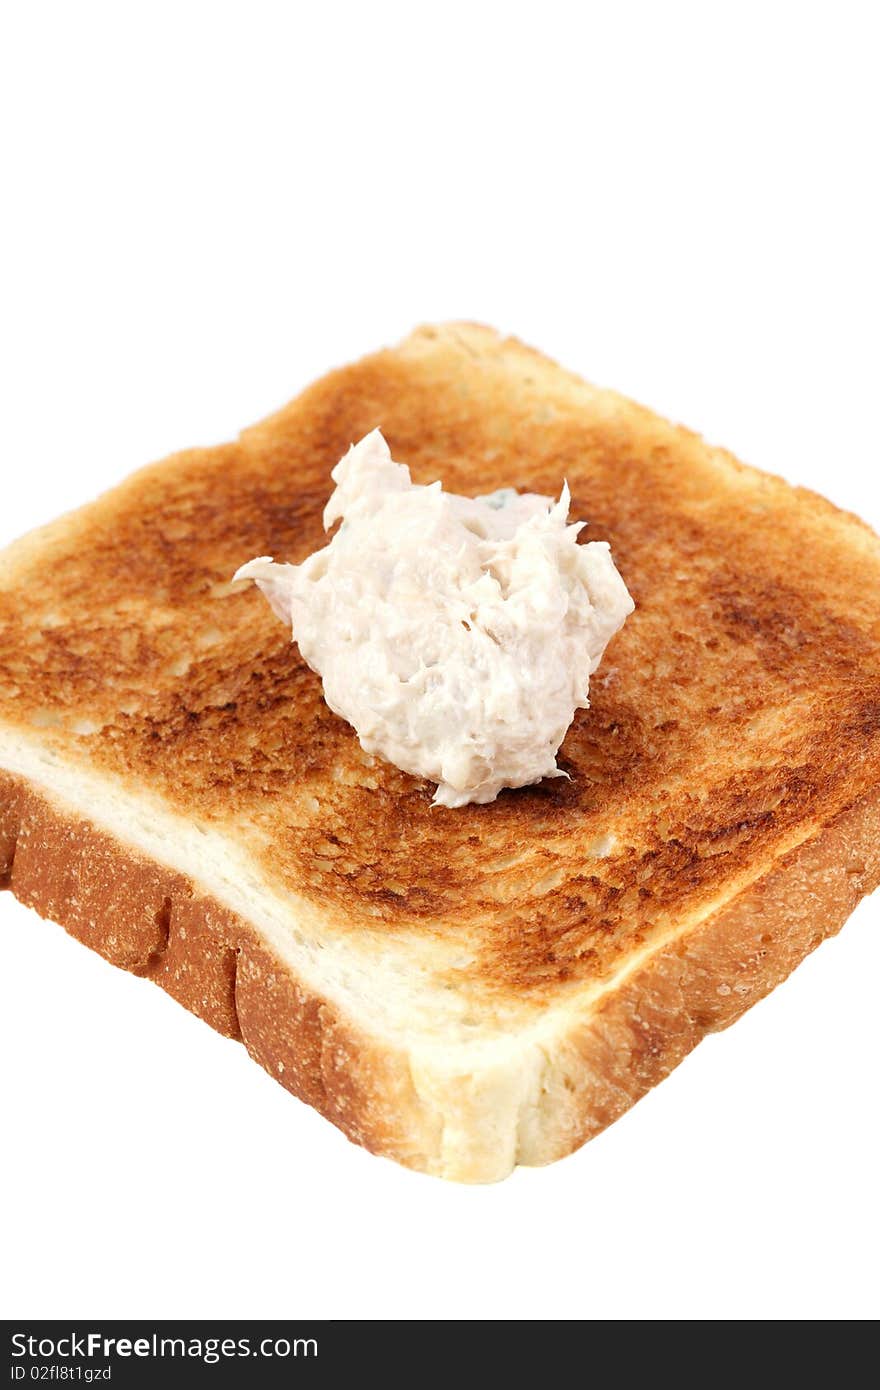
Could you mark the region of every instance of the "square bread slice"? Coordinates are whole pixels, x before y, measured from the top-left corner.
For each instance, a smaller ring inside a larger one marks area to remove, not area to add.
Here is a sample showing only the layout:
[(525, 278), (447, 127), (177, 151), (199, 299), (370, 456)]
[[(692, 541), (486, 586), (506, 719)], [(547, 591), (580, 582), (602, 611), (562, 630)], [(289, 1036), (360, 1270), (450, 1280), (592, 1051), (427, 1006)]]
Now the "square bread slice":
[[(589, 386), (530, 349), (479, 326), (460, 324), (420, 329), (401, 345), (326, 376), (280, 412), (226, 446), (183, 453), (143, 470), (92, 504), (20, 540), (0, 556), (0, 882), (116, 965), (149, 977), (218, 1030), (237, 1039), (282, 1084), (367, 1148), (433, 1174), (471, 1182), (502, 1178), (517, 1164), (544, 1164), (578, 1148), (665, 1076), (706, 1033), (726, 1026), (788, 974), (880, 879), (880, 542), (864, 524), (818, 497), (754, 470), (618, 395)], [(324, 705), (320, 683), (253, 587), (229, 582), (240, 563), (261, 553), (296, 562), (320, 545), (330, 470), (346, 447), (378, 425), (419, 483), (439, 478), (453, 491), (478, 495), (506, 485), (553, 494), (566, 477), (588, 539), (607, 539), (638, 607), (610, 648), (561, 750), (562, 778), (455, 811), (430, 807), (433, 788), (362, 752), (353, 730)]]

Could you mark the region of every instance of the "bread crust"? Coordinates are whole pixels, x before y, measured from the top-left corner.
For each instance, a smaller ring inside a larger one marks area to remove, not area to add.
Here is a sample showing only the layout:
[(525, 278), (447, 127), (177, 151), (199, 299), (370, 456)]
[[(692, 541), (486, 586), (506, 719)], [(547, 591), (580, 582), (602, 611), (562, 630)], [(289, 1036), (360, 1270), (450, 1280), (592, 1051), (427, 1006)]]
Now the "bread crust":
[(600, 1132), (671, 1072), (707, 1034), (727, 1028), (789, 976), (807, 955), (841, 928), (859, 901), (880, 883), (880, 792), (876, 789), (845, 810), (803, 844), (782, 857), (774, 868), (707, 919), (658, 946), (617, 988), (610, 988), (590, 1016), (559, 1040), (536, 1119), (534, 1147), (526, 1161), (539, 1163), (573, 1150)]
[[(611, 1123), (662, 1079), (709, 1033), (727, 1027), (783, 980), (822, 941), (839, 930), (859, 900), (880, 883), (880, 790), (864, 796), (717, 912), (652, 951), (545, 1048), (539, 1084), (518, 1114), (512, 1163), (498, 1165), (495, 1156), (509, 1151), (498, 1131), (492, 1088), (468, 1110), (469, 1132), (448, 1125), (461, 1100), (452, 1090), (429, 1107), (418, 1093), (406, 1054), (386, 1046), (293, 975), (246, 922), (184, 876), (148, 858), (21, 779), (0, 772), (0, 885), (113, 964), (150, 979), (219, 1032), (244, 1044), (252, 1058), (296, 1097), (314, 1107), (356, 1143), (415, 1169), (460, 1181), (480, 1182), (504, 1177), (514, 1164), (542, 1165), (568, 1155)], [(472, 1076), (449, 1081), (472, 1090)]]
[(421, 1135), (434, 1129), (415, 1092), (405, 1056), (395, 1054), (345, 1019), (329, 1001), (304, 987), (274, 955), (250, 925), (186, 877), (150, 859), (19, 778), (0, 772), (0, 886), (114, 965), (151, 980), (222, 1035), (242, 1042), (252, 1057), (284, 1087), (333, 1122), (351, 1141), (416, 1168), (430, 1168), (431, 1154), (420, 1151)]

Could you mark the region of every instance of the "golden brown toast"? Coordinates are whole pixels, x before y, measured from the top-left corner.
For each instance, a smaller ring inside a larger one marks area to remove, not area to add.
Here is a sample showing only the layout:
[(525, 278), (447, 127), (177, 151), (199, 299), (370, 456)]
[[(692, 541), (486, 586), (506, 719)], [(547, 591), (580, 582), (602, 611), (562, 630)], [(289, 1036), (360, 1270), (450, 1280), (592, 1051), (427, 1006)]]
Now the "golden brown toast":
[[(324, 377), (286, 408), (227, 446), (184, 453), (142, 471), (91, 505), (22, 539), (0, 556), (0, 882), (117, 964), (151, 977), (223, 1032), (238, 1037), (274, 1076), (367, 1147), (434, 1174), (483, 1181), (568, 1153), (624, 1111), (708, 1032), (729, 1024), (840, 924), (880, 877), (880, 542), (865, 525), (816, 496), (756, 471), (620, 396), (590, 387), (535, 352), (475, 325), (422, 328), (399, 346)], [(606, 539), (637, 606), (591, 683), (591, 709), (577, 714), (558, 759), (569, 775), (460, 809), (431, 808), (433, 788), (362, 752), (352, 729), (324, 706), (320, 683), (255, 590), (229, 576), (255, 553), (297, 562), (321, 544), (330, 470), (349, 444), (377, 425), (418, 483), (440, 478), (453, 491), (479, 495), (507, 485), (553, 495), (566, 477), (587, 539)]]

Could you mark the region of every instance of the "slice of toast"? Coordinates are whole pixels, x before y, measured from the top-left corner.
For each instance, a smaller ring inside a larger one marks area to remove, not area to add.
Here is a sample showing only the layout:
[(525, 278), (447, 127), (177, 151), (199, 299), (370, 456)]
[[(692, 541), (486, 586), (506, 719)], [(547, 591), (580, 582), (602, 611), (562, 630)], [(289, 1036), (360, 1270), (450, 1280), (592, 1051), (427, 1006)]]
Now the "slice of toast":
[[(256, 1061), (360, 1144), (416, 1168), (459, 1180), (488, 1180), (565, 1155), (603, 1128), (670, 1071), (707, 1032), (726, 1026), (788, 974), (880, 880), (880, 541), (856, 518), (739, 462), (617, 395), (590, 387), (533, 351), (478, 326), (423, 328), (398, 347), (331, 374), (231, 445), (181, 454), (137, 474), (98, 501), (17, 542), (0, 557), (0, 882), (114, 963), (151, 978), (223, 1033), (241, 1039)], [(637, 606), (591, 683), (591, 709), (578, 714), (559, 755), (563, 778), (453, 811), (430, 807), (433, 788), (362, 752), (352, 729), (324, 706), (320, 684), (255, 589), (229, 580), (241, 562), (261, 553), (296, 562), (320, 545), (330, 469), (350, 443), (378, 425), (419, 483), (441, 478), (452, 491), (481, 495), (507, 485), (551, 495), (568, 478), (573, 516), (590, 522), (584, 539), (606, 539)]]

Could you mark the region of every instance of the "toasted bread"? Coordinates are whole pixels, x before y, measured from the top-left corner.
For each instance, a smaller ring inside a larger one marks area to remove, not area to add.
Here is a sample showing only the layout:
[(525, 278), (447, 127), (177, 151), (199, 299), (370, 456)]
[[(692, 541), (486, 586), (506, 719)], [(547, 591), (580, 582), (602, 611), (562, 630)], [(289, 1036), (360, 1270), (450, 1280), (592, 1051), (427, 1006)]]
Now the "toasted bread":
[[(818, 497), (750, 468), (620, 396), (590, 387), (535, 352), (475, 325), (422, 328), (401, 345), (329, 375), (231, 445), (182, 453), (141, 471), (94, 503), (18, 541), (0, 556), (0, 883), (116, 964), (151, 978), (220, 1031), (239, 1039), (273, 1076), (366, 1147), (433, 1174), (479, 1182), (565, 1155), (598, 1132), (669, 1072), (706, 1033), (729, 1024), (791, 971), (880, 880), (880, 542), (864, 524)], [(576, 715), (558, 760), (569, 775), (454, 811), (430, 806), (433, 788), (362, 752), (353, 730), (323, 704), (320, 683), (257, 593), (229, 576), (255, 553), (297, 562), (325, 541), (320, 522), (331, 468), (350, 443), (378, 425), (417, 480), (476, 495), (507, 485), (552, 495), (566, 477), (587, 539), (607, 539), (637, 606), (591, 683), (591, 708)]]

